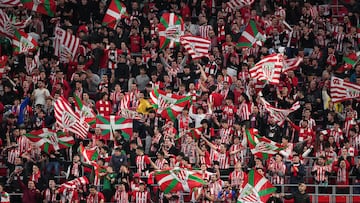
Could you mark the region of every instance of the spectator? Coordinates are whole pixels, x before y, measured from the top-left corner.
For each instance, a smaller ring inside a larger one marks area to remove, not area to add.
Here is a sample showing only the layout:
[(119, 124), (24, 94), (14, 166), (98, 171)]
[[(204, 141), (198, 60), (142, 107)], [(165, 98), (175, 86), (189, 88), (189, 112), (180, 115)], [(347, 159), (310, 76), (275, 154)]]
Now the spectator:
[(87, 202), (90, 203), (97, 203), (95, 202), (101, 203), (105, 203), (105, 199), (103, 194), (102, 193), (97, 191), (95, 186), (91, 185), (89, 190), (90, 192), (87, 198)]

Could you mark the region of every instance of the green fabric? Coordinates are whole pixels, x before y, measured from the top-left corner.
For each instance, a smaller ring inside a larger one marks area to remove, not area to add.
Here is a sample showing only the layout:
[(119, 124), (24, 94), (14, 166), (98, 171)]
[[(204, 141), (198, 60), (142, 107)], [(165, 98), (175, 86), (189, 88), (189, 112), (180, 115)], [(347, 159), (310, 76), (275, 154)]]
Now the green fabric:
[[(111, 179), (116, 179), (116, 174), (114, 173), (110, 174), (109, 174), (105, 176), (103, 186), (103, 190), (111, 190), (112, 188)], [(109, 177), (110, 179), (110, 180), (108, 179)]]

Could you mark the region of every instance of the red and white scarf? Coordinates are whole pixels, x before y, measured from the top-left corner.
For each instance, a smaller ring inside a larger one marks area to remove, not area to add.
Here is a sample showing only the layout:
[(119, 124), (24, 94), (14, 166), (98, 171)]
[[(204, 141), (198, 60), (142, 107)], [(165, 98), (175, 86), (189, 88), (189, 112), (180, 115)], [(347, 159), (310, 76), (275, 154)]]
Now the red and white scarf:
[(80, 163), (73, 163), (73, 166), (71, 171), (71, 175), (76, 176), (74, 177), (79, 177), (79, 169)]
[(114, 201), (117, 203), (128, 203), (129, 201), (129, 197), (127, 192), (125, 191), (121, 191), (117, 190), (114, 196)]
[(57, 200), (56, 201), (56, 196), (57, 196), (55, 192), (57, 190), (53, 189), (47, 188), (49, 189), (46, 189), (44, 196), (45, 200), (50, 203), (56, 202)]
[(32, 173), (31, 178), (30, 180), (36, 183), (38, 183), (39, 180), (41, 176), (41, 174), (39, 170), (37, 173)]
[(345, 183), (347, 178), (347, 172), (346, 168), (339, 168), (337, 174), (337, 182), (340, 183)]

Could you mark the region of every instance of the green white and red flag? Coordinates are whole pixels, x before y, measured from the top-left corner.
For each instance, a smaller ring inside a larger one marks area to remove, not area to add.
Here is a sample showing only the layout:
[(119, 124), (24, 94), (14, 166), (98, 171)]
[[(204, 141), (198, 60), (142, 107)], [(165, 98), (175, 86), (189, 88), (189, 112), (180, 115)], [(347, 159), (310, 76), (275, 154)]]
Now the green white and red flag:
[(276, 192), (276, 188), (269, 182), (269, 180), (258, 172), (256, 170), (252, 169), (253, 170), (250, 170), (247, 176), (247, 180), (245, 180), (243, 184), (243, 188), (240, 193), (237, 200), (237, 203), (263, 203), (267, 202), (271, 195), (272, 194)]
[(75, 94), (74, 93), (75, 105), (75, 112), (79, 114), (80, 119), (85, 121), (86, 122), (91, 126), (95, 124), (96, 124), (96, 115), (94, 111), (89, 107), (83, 104), (83, 101)]
[(26, 9), (34, 11), (51, 17), (54, 17), (56, 12), (56, 4), (55, 0), (21, 0), (21, 2)]
[(85, 147), (81, 144), (79, 148), (81, 154), (83, 158), (85, 163), (90, 164), (92, 164), (92, 161), (96, 161), (98, 159), (99, 153), (96, 146), (91, 148), (89, 148)]
[(168, 47), (172, 48), (179, 45), (180, 41), (180, 37), (184, 35), (185, 29), (184, 23), (182, 18), (179, 16), (173, 13), (164, 13), (160, 19), (160, 23), (158, 25), (159, 40), (160, 42), (159, 47), (160, 45), (160, 49), (164, 49)]
[(241, 48), (245, 48), (249, 47), (258, 46), (256, 45), (262, 46), (266, 39), (266, 36), (264, 32), (259, 28), (254, 20), (250, 20), (249, 22), (238, 41), (237, 46)]
[(198, 172), (193, 171), (183, 168), (179, 168), (177, 167), (172, 169), (166, 170), (155, 171), (154, 177), (158, 184), (160, 188), (160, 190), (164, 192), (165, 194), (175, 192), (181, 191), (182, 192), (188, 192), (192, 191), (193, 188), (200, 187), (205, 184), (205, 182), (202, 178), (202, 175)]
[(258, 134), (258, 130), (253, 128), (249, 128), (251, 129), (246, 129), (246, 132), (247, 142), (251, 151), (254, 156), (262, 159), (265, 160), (274, 155), (278, 153), (282, 150), (284, 150), (284, 147), (279, 143), (272, 141), (269, 139)]
[(129, 14), (127, 13), (125, 4), (123, 3), (119, 0), (112, 0), (109, 6), (103, 19), (103, 24), (113, 29), (115, 29), (117, 24), (119, 20), (130, 17), (129, 16)]
[(157, 109), (157, 113), (161, 115), (161, 117), (165, 119), (174, 121), (178, 115), (182, 112), (185, 107), (190, 106), (191, 96), (182, 96), (175, 94), (169, 93), (169, 94), (164, 91), (163, 91), (156, 88), (150, 93), (150, 99), (153, 104), (153, 108)]
[(344, 67), (347, 70), (353, 69), (351, 68), (355, 67), (356, 63), (358, 62), (358, 58), (357, 54), (354, 53), (347, 56), (344, 56), (343, 58), (344, 64), (345, 62)]
[(102, 135), (103, 135), (103, 139), (108, 140), (112, 140), (114, 139), (114, 135), (113, 135), (116, 130), (121, 130), (122, 136), (126, 139), (130, 139), (132, 135), (133, 124), (133, 120), (125, 118), (118, 116), (110, 115), (112, 116), (105, 116), (97, 115), (96, 120), (96, 127), (101, 129)]
[(194, 128), (190, 129), (190, 131), (189, 135), (195, 140), (200, 140), (201, 134), (202, 134), (201, 130), (202, 132), (202, 127), (198, 127), (200, 128)]
[(24, 135), (32, 142), (32, 143), (41, 148), (42, 151), (48, 153), (48, 154), (61, 149), (68, 148), (75, 144), (74, 138), (72, 136), (68, 136), (66, 133), (59, 131), (57, 132), (53, 130), (46, 128), (44, 128), (40, 130), (35, 130), (30, 132)]
[(36, 40), (26, 33), (22, 31), (18, 30), (15, 30), (12, 42), (13, 44), (14, 54), (18, 54), (35, 51), (38, 47), (38, 44)]

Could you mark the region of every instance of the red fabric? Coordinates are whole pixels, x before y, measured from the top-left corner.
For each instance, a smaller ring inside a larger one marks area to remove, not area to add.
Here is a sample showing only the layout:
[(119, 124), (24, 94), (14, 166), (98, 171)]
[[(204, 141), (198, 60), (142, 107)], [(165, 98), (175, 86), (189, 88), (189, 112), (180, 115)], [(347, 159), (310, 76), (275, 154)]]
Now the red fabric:
[(182, 17), (185, 19), (191, 16), (191, 12), (189, 6), (185, 5), (185, 7), (182, 7), (180, 11)]
[(131, 52), (139, 53), (142, 50), (140, 49), (141, 39), (139, 35), (134, 36), (136, 35), (131, 35), (130, 38), (130, 48)]
[(98, 114), (102, 115), (103, 116), (110, 116), (111, 112), (111, 103), (108, 101), (107, 101), (100, 100), (96, 102), (96, 108), (98, 112)]

